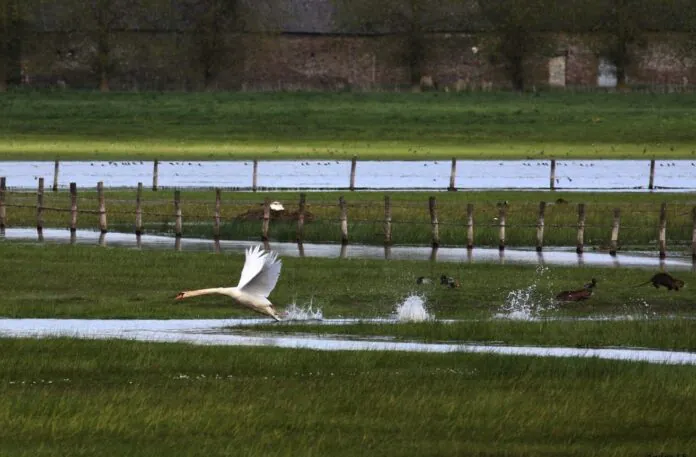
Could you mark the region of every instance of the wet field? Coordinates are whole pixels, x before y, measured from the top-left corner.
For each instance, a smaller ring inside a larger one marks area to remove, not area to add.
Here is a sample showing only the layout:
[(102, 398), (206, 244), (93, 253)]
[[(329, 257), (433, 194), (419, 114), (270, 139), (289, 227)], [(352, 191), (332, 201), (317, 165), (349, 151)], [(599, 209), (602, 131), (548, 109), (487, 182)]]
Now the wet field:
[[(582, 191), (648, 191), (650, 177), (650, 160), (556, 160), (555, 189)], [(550, 185), (550, 161), (536, 160), (510, 160), (506, 161), (476, 160), (459, 160), (456, 167), (455, 187), (462, 189), (548, 189)], [(450, 183), (451, 161), (357, 161), (355, 176), (355, 188), (380, 190), (389, 189), (447, 189)], [(258, 163), (257, 185), (259, 189), (299, 189), (312, 190), (345, 189), (350, 185), (351, 160), (289, 161), (264, 161)], [(253, 183), (253, 161), (161, 161), (158, 165), (158, 186), (163, 187), (190, 188), (227, 188), (250, 189)], [(149, 186), (153, 181), (153, 162), (137, 161), (67, 161), (59, 163), (58, 186), (66, 189), (72, 181), (79, 187), (93, 187), (101, 180), (106, 187), (134, 187), (140, 182)], [(654, 191), (690, 191), (696, 189), (696, 160), (667, 160), (655, 162)], [(6, 177), (8, 188), (35, 188), (38, 178), (43, 177), (51, 183), (54, 176), (54, 161), (1, 161), (0, 176)]]
[[(679, 252), (668, 252), (666, 258), (660, 259), (656, 252), (620, 252), (613, 256), (606, 252), (586, 252), (578, 255), (573, 248), (547, 248), (542, 252), (536, 252), (535, 248), (506, 248), (503, 252), (496, 248), (475, 248), (455, 247), (381, 246), (304, 243), (271, 242), (266, 245), (282, 256), (305, 257), (384, 259), (407, 260), (424, 260), (448, 262), (581, 266), (638, 267), (649, 269), (666, 268), (677, 271), (696, 270), (691, 258)], [(242, 254), (249, 246), (258, 245), (258, 241), (212, 240), (152, 235), (138, 235), (112, 232), (104, 234), (95, 231), (79, 230), (72, 234), (67, 229), (43, 229), (40, 235), (34, 228), (9, 228), (0, 233), (0, 241), (7, 240), (34, 242), (66, 243), (144, 249), (237, 253)]]

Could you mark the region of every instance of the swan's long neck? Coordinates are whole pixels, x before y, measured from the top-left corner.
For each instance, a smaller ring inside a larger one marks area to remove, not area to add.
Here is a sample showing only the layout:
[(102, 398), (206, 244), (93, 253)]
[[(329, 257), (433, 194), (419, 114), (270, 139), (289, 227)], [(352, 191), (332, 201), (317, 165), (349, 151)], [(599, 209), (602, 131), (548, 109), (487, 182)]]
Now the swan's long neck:
[(183, 298), (187, 298), (202, 295), (218, 294), (229, 295), (234, 296), (234, 292), (231, 291), (237, 288), (223, 288), (219, 287), (217, 288), (209, 288), (196, 290), (188, 291), (183, 292)]

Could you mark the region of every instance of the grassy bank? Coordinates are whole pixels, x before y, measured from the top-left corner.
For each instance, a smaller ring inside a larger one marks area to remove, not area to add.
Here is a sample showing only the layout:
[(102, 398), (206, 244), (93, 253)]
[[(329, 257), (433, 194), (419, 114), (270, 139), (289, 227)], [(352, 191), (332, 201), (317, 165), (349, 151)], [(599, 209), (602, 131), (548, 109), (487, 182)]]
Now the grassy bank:
[[(486, 192), (394, 192), (386, 194), (373, 192), (312, 192), (307, 194), (306, 221), (303, 238), (307, 242), (341, 242), (339, 196), (346, 198), (350, 243), (384, 244), (384, 195), (391, 197), (392, 242), (397, 245), (431, 245), (432, 232), (428, 201), (430, 195), (437, 196), (440, 245), (467, 245), (467, 204), (474, 204), (474, 246), (499, 246), (499, 202), (508, 201), (505, 242), (509, 246), (535, 246), (540, 201), (546, 201), (544, 244), (548, 246), (576, 246), (579, 203), (585, 203), (586, 218), (584, 242), (588, 250), (608, 250), (615, 209), (620, 209), (621, 215), (618, 249), (656, 249), (661, 203), (667, 203), (667, 243), (670, 250), (690, 251), (693, 228), (693, 213), (696, 202), (693, 195), (685, 193), (666, 194), (490, 191)], [(275, 192), (259, 194), (244, 192), (222, 192), (220, 238), (238, 240), (260, 240), (262, 230), (262, 205), (265, 198), (281, 201), (285, 207), (285, 215), (296, 213), (299, 207), (299, 193)], [(197, 238), (212, 238), (214, 233), (215, 191), (188, 191), (182, 191), (183, 236)], [(148, 191), (143, 192), (142, 205), (144, 232), (152, 234), (173, 234), (175, 214), (172, 191)], [(135, 191), (107, 189), (105, 193), (109, 230), (130, 233), (134, 232), (136, 201)], [(6, 226), (11, 227), (31, 227), (36, 225), (37, 217), (35, 192), (8, 192)], [(66, 190), (45, 193), (43, 219), (45, 227), (66, 228), (70, 223), (70, 195)], [(77, 227), (94, 230), (98, 228), (98, 200), (95, 191), (79, 189)], [(298, 234), (297, 218), (274, 216), (269, 225), (269, 238), (275, 241), (296, 241)]]
[(438, 455), (495, 455), (624, 456), (689, 453), (696, 449), (694, 416), (685, 406), (696, 388), (696, 368), (582, 359), (538, 359), (465, 354), (339, 353), (252, 348), (203, 347), (109, 341), (56, 340), (3, 340), (0, 373), (0, 452), (4, 457), (88, 455), (113, 456), (221, 456), (226, 455), (269, 456), (312, 455), (351, 456), (367, 452), (385, 456)]
[(180, 159), (197, 160), (235, 158), (346, 158), (357, 155), (363, 158), (392, 159), (459, 158), (646, 158), (694, 158), (696, 118), (692, 115), (696, 101), (694, 94), (604, 94), (542, 93), (533, 95), (506, 93), (381, 93), (375, 94), (333, 93), (125, 93), (103, 94), (88, 92), (16, 92), (3, 95), (0, 105), (0, 159)]

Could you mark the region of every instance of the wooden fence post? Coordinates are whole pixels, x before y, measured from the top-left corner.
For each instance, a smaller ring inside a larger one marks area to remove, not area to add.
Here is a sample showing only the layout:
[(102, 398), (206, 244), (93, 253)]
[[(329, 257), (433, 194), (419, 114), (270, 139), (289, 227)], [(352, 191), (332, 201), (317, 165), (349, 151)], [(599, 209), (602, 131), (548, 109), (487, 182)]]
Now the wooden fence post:
[(38, 181), (37, 200), (36, 216), (37, 218), (37, 230), (40, 234), (43, 229), (43, 212), (44, 190), (44, 178), (40, 177)]
[(452, 158), (451, 165), (451, 170), (448, 191), (456, 191), (455, 183), (456, 177), (456, 169), (457, 163), (456, 158)]
[(620, 208), (615, 208), (614, 211), (613, 221), (612, 228), (610, 246), (610, 252), (609, 250), (610, 255), (615, 256), (617, 252), (618, 243), (618, 239), (620, 224)]
[(216, 187), (215, 192), (215, 210), (213, 232), (214, 240), (218, 240), (218, 247), (219, 245), (220, 232), (221, 210), (221, 189)]
[(439, 230), (439, 224), (437, 212), (436, 199), (435, 195), (434, 196), (429, 197), (429, 208), (431, 221), (432, 233), (432, 247), (438, 247), (440, 243)]
[(153, 165), (152, 191), (157, 191), (158, 189), (158, 171), (159, 161), (155, 158)]
[(175, 220), (175, 237), (179, 239), (182, 235), (182, 214), (180, 196), (180, 190), (175, 190), (174, 195)]
[(58, 189), (58, 185), (59, 165), (59, 161), (57, 158), (54, 163), (54, 171), (53, 182), (52, 191), (57, 193)]
[(268, 237), (270, 217), (270, 202), (269, 198), (265, 198), (264, 203), (263, 211), (262, 234), (262, 241), (268, 242)]
[(577, 235), (577, 239), (576, 254), (582, 254), (584, 250), (584, 241), (585, 219), (585, 204), (581, 202), (578, 206), (578, 212)]
[(392, 220), (391, 201), (389, 195), (385, 195), (384, 200), (384, 244), (388, 246), (392, 244), (392, 225), (391, 227)]
[(667, 205), (664, 201), (661, 205), (660, 211), (659, 228), (658, 239), (659, 247), (658, 245), (659, 253), (659, 258), (662, 259), (666, 258), (666, 209)]
[(105, 200), (103, 182), (99, 180), (97, 187), (99, 206), (98, 212), (99, 214), (99, 224), (100, 232), (103, 234), (107, 232), (107, 216)]
[(78, 212), (77, 197), (77, 188), (75, 182), (71, 182), (69, 186), (70, 191), (71, 205), (70, 230), (71, 234), (76, 233)]
[(300, 193), (299, 207), (298, 212), (297, 228), (296, 241), (299, 245), (303, 243), (304, 233), (305, 211), (306, 199), (306, 193)]
[(692, 210), (692, 219), (693, 223), (692, 236), (692, 262), (696, 264), (696, 205)]
[(136, 236), (140, 236), (142, 233), (142, 196), (143, 186), (142, 182), (138, 182), (137, 190), (136, 195), (135, 223), (135, 232)]
[(648, 187), (649, 190), (653, 190), (654, 188), (655, 166), (655, 159), (651, 159), (650, 162), (649, 182)]
[(550, 190), (555, 190), (556, 170), (556, 160), (552, 158), (550, 166)]
[(339, 199), (340, 215), (340, 219), (341, 241), (342, 245), (346, 245), (348, 242), (348, 233), (347, 210), (347, 206), (344, 197), (340, 195)]
[(357, 162), (357, 156), (353, 156), (351, 163), (350, 180), (349, 189), (350, 191), (354, 191), (355, 187), (355, 178)]
[(537, 240), (536, 251), (540, 253), (543, 249), (543, 243), (545, 220), (545, 214), (546, 202), (542, 201), (539, 205), (539, 213), (537, 227)]
[(473, 249), (474, 243), (474, 220), (473, 216), (474, 212), (474, 206), (472, 203), (468, 203), (467, 206), (467, 249), (469, 250)]
[(252, 191), (255, 192), (257, 191), (258, 175), (258, 160), (254, 158), (253, 162), (252, 181)]
[(507, 208), (507, 204), (504, 203), (499, 206), (499, 251), (504, 251), (505, 247), (505, 234), (506, 222)]
[(0, 177), (0, 229), (4, 229), (6, 225), (6, 206), (5, 202), (6, 198), (6, 177)]

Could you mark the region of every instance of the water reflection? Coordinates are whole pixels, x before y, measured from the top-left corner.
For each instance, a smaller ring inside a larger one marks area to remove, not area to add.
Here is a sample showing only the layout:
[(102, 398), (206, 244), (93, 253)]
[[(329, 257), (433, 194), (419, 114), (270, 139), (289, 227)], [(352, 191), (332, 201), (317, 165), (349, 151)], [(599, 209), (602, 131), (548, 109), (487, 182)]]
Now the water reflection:
[[(585, 252), (577, 255), (574, 248), (547, 248), (541, 252), (532, 247), (528, 249), (514, 249), (450, 247), (380, 246), (339, 244), (287, 243), (265, 241), (264, 248), (276, 250), (280, 256), (299, 257), (350, 258), (410, 260), (428, 260), (436, 262), (452, 262), (582, 266), (638, 267), (696, 271), (696, 266), (692, 260), (677, 253), (668, 253), (668, 258), (660, 259), (656, 252), (623, 252), (612, 256), (605, 252)], [(257, 245), (258, 241), (211, 240), (151, 235), (140, 235), (111, 232), (106, 233), (84, 230), (73, 231), (57, 229), (44, 229), (39, 236), (36, 229), (8, 228), (0, 232), (0, 240), (12, 240), (40, 242), (81, 244), (144, 249), (173, 249), (180, 251), (236, 252), (241, 253), (250, 246)]]

